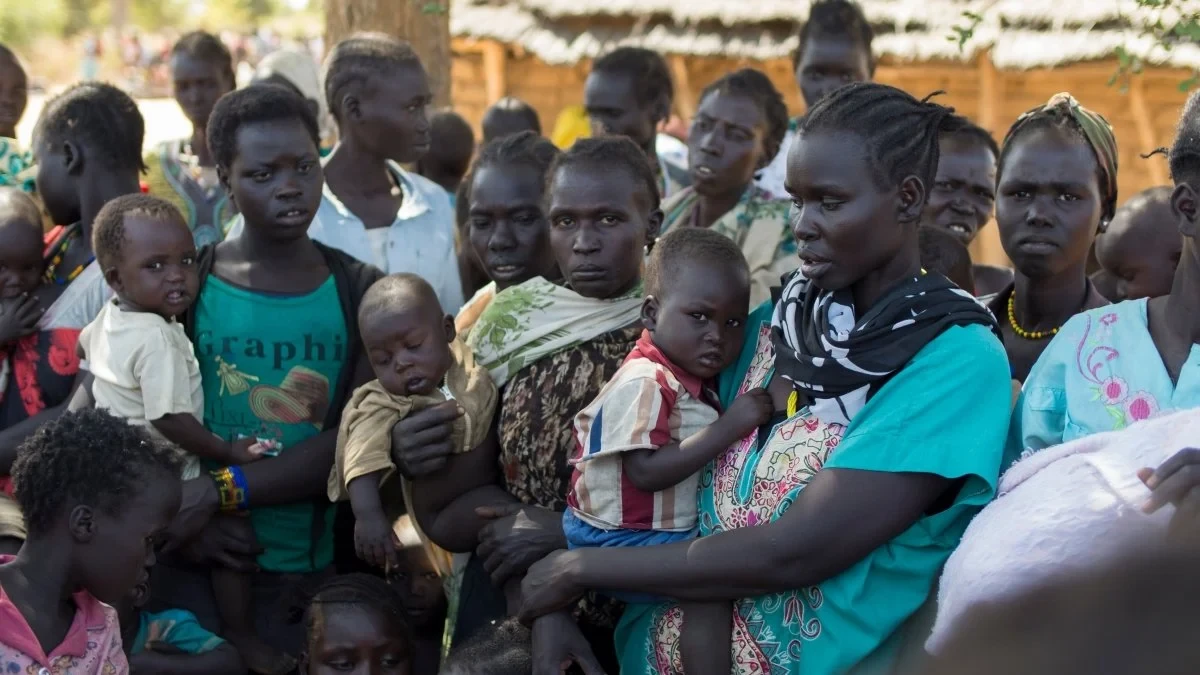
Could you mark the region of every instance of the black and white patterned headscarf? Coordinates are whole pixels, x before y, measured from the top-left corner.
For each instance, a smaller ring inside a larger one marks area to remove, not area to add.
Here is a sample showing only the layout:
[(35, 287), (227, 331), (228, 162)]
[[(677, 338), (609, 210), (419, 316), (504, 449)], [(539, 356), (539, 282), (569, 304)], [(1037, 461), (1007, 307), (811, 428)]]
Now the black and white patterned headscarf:
[(851, 290), (823, 291), (797, 271), (786, 279), (774, 312), (772, 332), (778, 374), (792, 383), (799, 394), (812, 400), (811, 411), (824, 422), (848, 424), (865, 404), (874, 384), (881, 384), (893, 373), (903, 368), (917, 353), (949, 327), (982, 324), (999, 334), (995, 318), (980, 302), (938, 273), (924, 273), (901, 282), (884, 294), (860, 319), (856, 319)]

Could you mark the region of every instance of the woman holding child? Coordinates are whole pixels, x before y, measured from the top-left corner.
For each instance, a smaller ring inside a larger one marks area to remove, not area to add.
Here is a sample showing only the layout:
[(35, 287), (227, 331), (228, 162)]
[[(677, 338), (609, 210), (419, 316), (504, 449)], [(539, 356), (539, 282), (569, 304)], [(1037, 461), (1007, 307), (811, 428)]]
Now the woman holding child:
[[(282, 448), (278, 456), (214, 472), (184, 483), (184, 503), (170, 534), (175, 546), (183, 545), (188, 558), (206, 566), (225, 565), (254, 572), (252, 601), (261, 638), (276, 650), (298, 657), (304, 627), (287, 623), (285, 605), (295, 600), (296, 588), (327, 576), (333, 562), (333, 510), (325, 491), (342, 410), (352, 391), (371, 378), (358, 333), (357, 308), (368, 287), (381, 276), (378, 270), (309, 239), (306, 231), (320, 203), (322, 182), (317, 121), (303, 98), (282, 87), (258, 86), (234, 92), (218, 102), (208, 126), (209, 142), (223, 184), (246, 221), (243, 232), (199, 254), (200, 288), (184, 323), (198, 359), (204, 390), (204, 426), (225, 440), (253, 437), (271, 440)], [(156, 604), (190, 609), (206, 627), (218, 623), (205, 571), (186, 566), (178, 557), (160, 564), (154, 579)], [(248, 510), (258, 543), (238, 539), (212, 518), (218, 513)]]
[(744, 69), (723, 77), (704, 91), (688, 138), (691, 185), (664, 202), (664, 232), (686, 227), (709, 228), (731, 239), (740, 247), (750, 266), (752, 283), (751, 308), (769, 299), (771, 287), (778, 284), (780, 277), (796, 268), (795, 244), (788, 227), (786, 201), (773, 197), (755, 183), (755, 177), (774, 157), (787, 130), (787, 109), (781, 96), (763, 73), (752, 69)]
[[(687, 602), (726, 602), (734, 606), (733, 661), (738, 672), (842, 673), (861, 663), (883, 664), (892, 659), (898, 631), (927, 598), (935, 578), (974, 512), (994, 496), (1010, 402), (1008, 370), (992, 317), (942, 276), (923, 272), (918, 259), (917, 226), (937, 162), (938, 133), (952, 111), (883, 85), (855, 84), (827, 96), (803, 120), (790, 156), (787, 185), (794, 202), (792, 228), (800, 247), (801, 271), (787, 279), (775, 307), (763, 306), (749, 317), (741, 359), (722, 379), (722, 404), (759, 386), (767, 389), (775, 412), (769, 424), (749, 434), (701, 473), (699, 541), (635, 548), (589, 548), (555, 553), (532, 567), (522, 586), (522, 613), (529, 618), (565, 607), (586, 590), (652, 593)], [(623, 673), (681, 673), (680, 640), (683, 612), (674, 605), (629, 605), (616, 635)]]
[[(431, 538), (448, 550), (477, 552), (464, 578), (459, 613), (466, 620), (482, 622), (505, 615), (504, 598), (496, 598), (487, 577), (500, 589), (539, 557), (565, 545), (562, 516), (570, 486), (571, 468), (567, 462), (574, 451), (573, 420), (618, 369), (641, 335), (641, 270), (646, 244), (662, 224), (657, 184), (640, 148), (624, 137), (581, 140), (551, 165), (545, 205), (553, 256), (563, 274), (563, 286), (538, 276), (499, 292), (472, 328), (468, 338), (478, 363), (486, 367), (502, 392), (496, 422), (498, 447), (451, 457), (444, 439), (456, 412), (454, 406), (443, 406), (412, 415), (396, 425), (393, 432), (395, 463), (408, 475), (415, 476), (416, 516)], [(591, 600), (585, 603), (580, 625), (599, 657), (615, 672), (610, 638), (618, 604)], [(558, 613), (538, 622), (534, 630), (541, 644), (568, 650), (581, 646), (570, 613)], [(468, 639), (474, 627), (460, 621), (455, 639)]]

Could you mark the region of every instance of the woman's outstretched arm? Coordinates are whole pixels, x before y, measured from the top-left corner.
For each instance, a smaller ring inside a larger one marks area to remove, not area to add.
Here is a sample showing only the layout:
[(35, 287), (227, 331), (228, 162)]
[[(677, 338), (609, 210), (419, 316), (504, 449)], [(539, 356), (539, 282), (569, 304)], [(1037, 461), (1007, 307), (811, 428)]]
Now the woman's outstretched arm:
[(768, 525), (733, 530), (679, 544), (626, 548), (590, 548), (556, 553), (531, 568), (524, 581), (522, 616), (526, 619), (565, 607), (585, 590), (618, 591), (658, 594), (686, 601), (730, 600), (811, 586), (837, 575), (912, 526), (952, 484), (949, 480), (938, 475), (834, 469), (819, 472), (780, 519)]

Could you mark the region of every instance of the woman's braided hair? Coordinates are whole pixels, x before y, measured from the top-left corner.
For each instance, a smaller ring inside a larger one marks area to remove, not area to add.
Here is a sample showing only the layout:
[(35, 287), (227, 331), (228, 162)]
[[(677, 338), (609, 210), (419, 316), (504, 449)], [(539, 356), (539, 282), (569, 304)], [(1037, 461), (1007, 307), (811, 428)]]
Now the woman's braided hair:
[(939, 134), (953, 117), (954, 109), (929, 101), (937, 92), (920, 101), (906, 92), (890, 86), (874, 83), (854, 83), (836, 90), (822, 99), (800, 122), (799, 133), (803, 134), (817, 131), (854, 133), (864, 139), (867, 145), (867, 154), (878, 185), (882, 187), (897, 185), (908, 176), (917, 176), (928, 191), (932, 185), (939, 160)]
[(377, 612), (392, 621), (407, 634), (410, 629), (400, 591), (379, 577), (363, 573), (356, 573), (333, 577), (317, 589), (308, 602), (308, 606), (303, 616), (306, 633), (311, 642), (316, 625), (316, 611), (321, 607), (327, 605), (361, 605)]

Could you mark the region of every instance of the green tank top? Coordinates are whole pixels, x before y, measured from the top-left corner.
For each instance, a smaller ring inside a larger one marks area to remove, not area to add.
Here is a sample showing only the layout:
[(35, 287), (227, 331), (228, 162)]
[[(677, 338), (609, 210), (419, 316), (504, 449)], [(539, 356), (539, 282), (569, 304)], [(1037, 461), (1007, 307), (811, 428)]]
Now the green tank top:
[[(228, 441), (247, 435), (279, 441), (283, 452), (321, 432), (348, 354), (346, 325), (333, 276), (311, 293), (295, 296), (274, 295), (249, 290), (209, 276), (197, 303), (194, 342), (203, 380), (206, 428)], [(303, 573), (322, 569), (333, 563), (333, 509), (323, 498), (289, 504), (254, 508), (249, 512), (263, 553), (257, 561), (263, 570), (284, 573)]]

